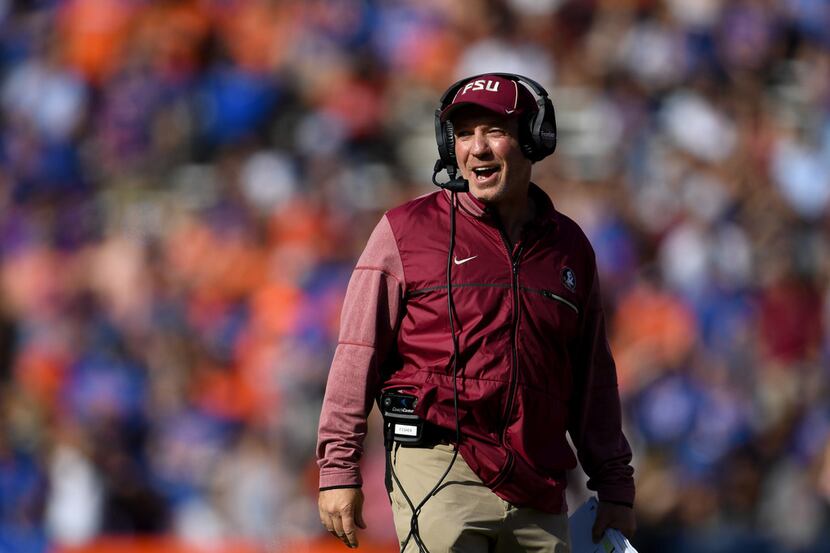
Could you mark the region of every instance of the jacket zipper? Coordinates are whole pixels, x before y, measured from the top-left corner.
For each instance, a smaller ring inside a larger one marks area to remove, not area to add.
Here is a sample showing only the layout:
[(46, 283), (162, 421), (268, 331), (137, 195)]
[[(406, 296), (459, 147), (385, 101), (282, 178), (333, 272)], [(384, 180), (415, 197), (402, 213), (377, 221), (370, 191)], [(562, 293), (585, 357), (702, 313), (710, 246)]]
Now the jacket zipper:
[(519, 263), (523, 245), (519, 245), (514, 256), (511, 244), (504, 230), (500, 229), (501, 236), (511, 262), (511, 288), (513, 297), (512, 346), (511, 350), (512, 358), (507, 401), (504, 412), (501, 433), (501, 440), (505, 447), (507, 455), (507, 461), (501, 473), (490, 486), (495, 487), (499, 485), (509, 473), (514, 461), (512, 452), (506, 446), (506, 433), (509, 423), (509, 418), (513, 409), (514, 397), (516, 392), (518, 376), (518, 367), (517, 338), (519, 318), (519, 294), (518, 277)]
[(504, 442), (504, 434), (507, 428), (510, 414), (512, 410), (515, 392), (517, 385), (518, 361), (517, 345), (518, 341), (517, 339), (519, 316), (518, 312), (519, 308), (518, 265), (521, 252), (521, 245), (512, 261), (512, 282), (513, 304), (513, 313), (512, 346), (511, 350), (512, 356), (511, 371), (509, 381), (509, 386), (508, 397), (504, 417), (502, 433), (502, 437)]

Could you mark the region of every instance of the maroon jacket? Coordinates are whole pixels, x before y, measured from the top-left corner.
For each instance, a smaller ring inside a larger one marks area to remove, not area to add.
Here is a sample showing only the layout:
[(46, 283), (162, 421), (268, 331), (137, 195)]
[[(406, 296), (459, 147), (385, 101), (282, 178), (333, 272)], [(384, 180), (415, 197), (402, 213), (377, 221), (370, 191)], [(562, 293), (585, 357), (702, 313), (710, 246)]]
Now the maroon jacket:
[[(621, 430), (621, 418), (615, 366), (607, 344), (593, 249), (577, 224), (555, 210), (548, 196), (533, 184), (529, 192), (537, 214), (512, 250), (497, 220), (470, 194), (459, 194), (452, 280), (459, 348), (459, 412), (462, 435), (459, 453), (486, 485), (507, 502), (555, 513), (565, 512), (564, 491), (567, 471), (577, 464), (565, 434), (569, 432), (581, 464), (598, 499), (633, 504), (634, 490), (630, 448)], [(455, 428), (451, 366), (452, 345), (447, 307), (446, 265), (449, 240), (450, 195), (440, 190), (388, 211), (375, 229), (351, 277), (343, 309), (339, 343), (332, 363), (320, 422), (318, 449), (321, 488), (361, 485), (358, 465), (369, 411), (382, 388), (405, 388), (418, 397), (417, 414), (450, 431)]]

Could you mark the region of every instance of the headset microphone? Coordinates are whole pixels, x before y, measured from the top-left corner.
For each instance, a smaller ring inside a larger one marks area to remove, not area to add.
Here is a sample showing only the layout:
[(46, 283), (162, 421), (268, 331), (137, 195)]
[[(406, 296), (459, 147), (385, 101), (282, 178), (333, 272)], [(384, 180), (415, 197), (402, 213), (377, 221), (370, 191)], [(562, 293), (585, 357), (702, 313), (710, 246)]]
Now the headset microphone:
[[(442, 159), (438, 159), (435, 164), (432, 179), (433, 184), (452, 192), (467, 192), (469, 189), (468, 181), (462, 177), (457, 175), (458, 168), (455, 166), (446, 166), (445, 162)], [(448, 182), (438, 182), (436, 178), (438, 174), (441, 170), (446, 170), (449, 177)]]

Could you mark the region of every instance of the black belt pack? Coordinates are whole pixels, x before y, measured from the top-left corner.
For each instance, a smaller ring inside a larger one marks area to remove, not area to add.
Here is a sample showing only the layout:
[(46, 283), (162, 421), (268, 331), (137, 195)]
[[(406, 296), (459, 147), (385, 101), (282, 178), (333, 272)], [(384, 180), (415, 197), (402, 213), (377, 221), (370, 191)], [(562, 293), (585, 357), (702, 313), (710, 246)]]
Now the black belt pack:
[(384, 423), (384, 443), (387, 449), (391, 450), (392, 444), (396, 442), (405, 447), (418, 447), (424, 445), (425, 431), (425, 422), (414, 413), (417, 402), (417, 397), (398, 390), (389, 390), (383, 392), (380, 399), (380, 408)]

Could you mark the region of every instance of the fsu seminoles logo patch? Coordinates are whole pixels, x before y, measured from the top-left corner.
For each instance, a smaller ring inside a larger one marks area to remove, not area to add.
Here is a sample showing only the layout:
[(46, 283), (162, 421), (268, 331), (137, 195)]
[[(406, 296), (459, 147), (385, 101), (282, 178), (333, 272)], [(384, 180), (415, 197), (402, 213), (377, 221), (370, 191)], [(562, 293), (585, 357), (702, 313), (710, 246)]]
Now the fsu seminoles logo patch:
[(576, 281), (575, 274), (572, 269), (568, 267), (564, 267), (561, 272), (561, 279), (563, 284), (566, 288), (572, 292), (575, 292), (576, 285)]

